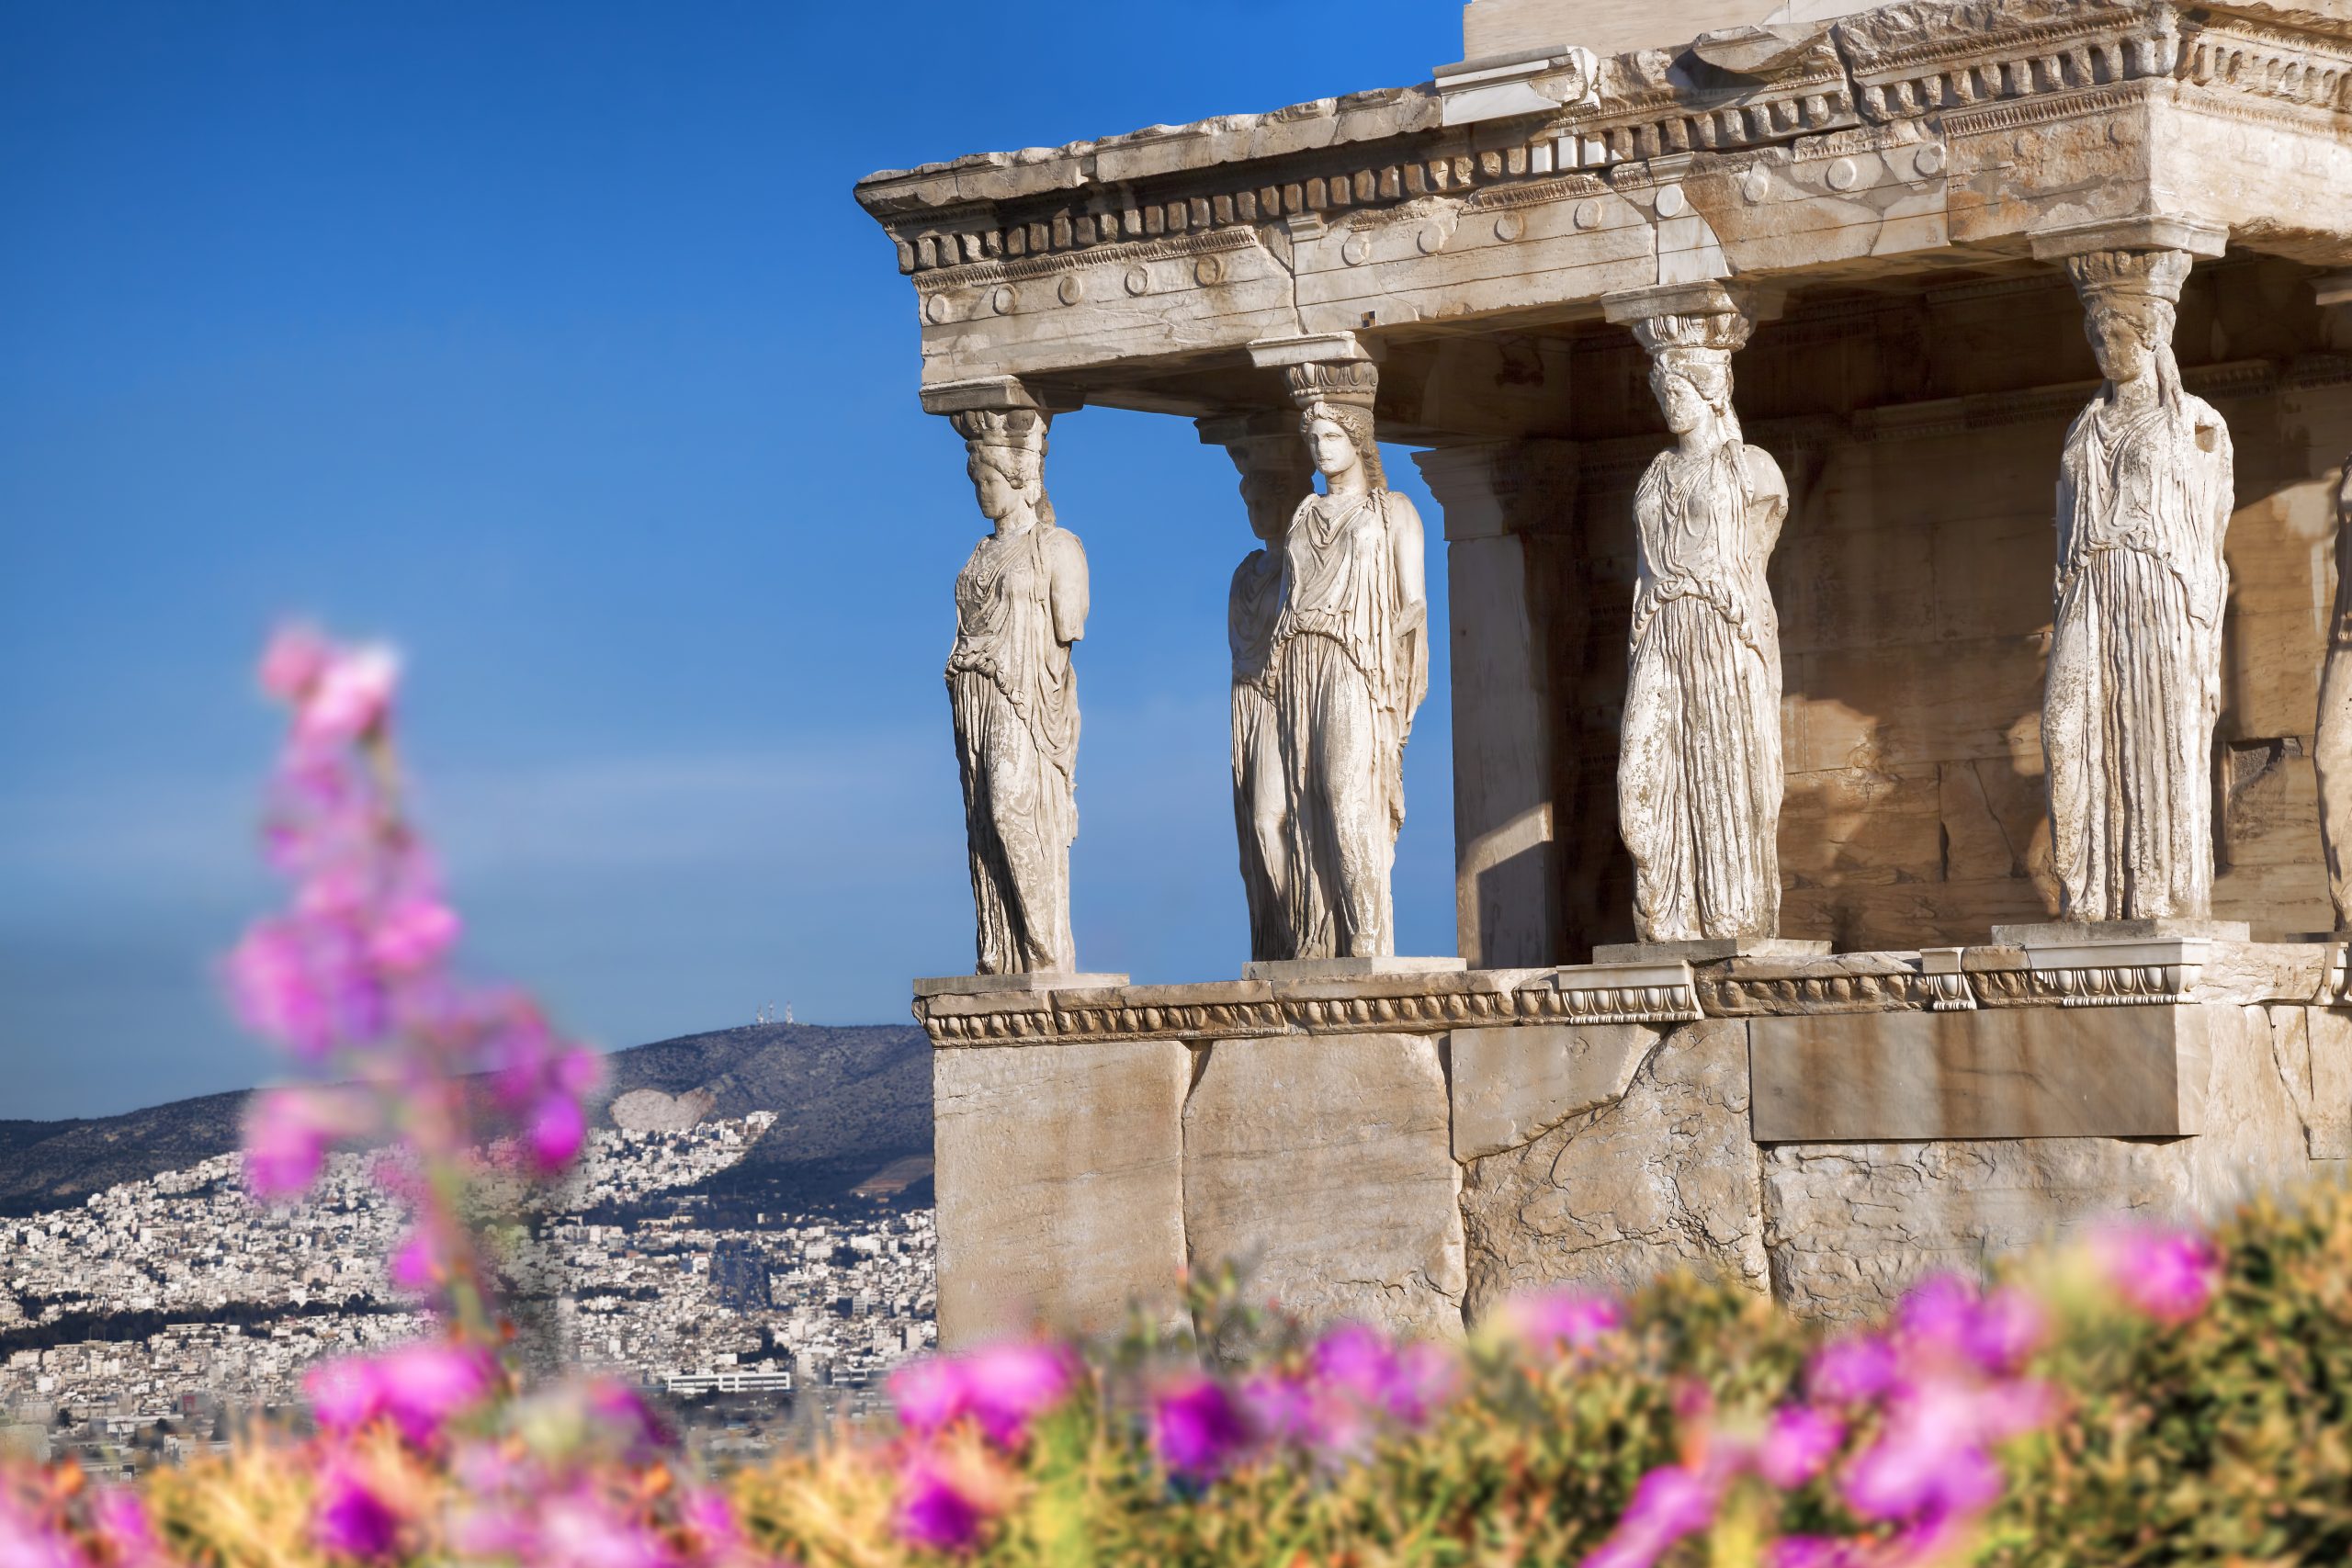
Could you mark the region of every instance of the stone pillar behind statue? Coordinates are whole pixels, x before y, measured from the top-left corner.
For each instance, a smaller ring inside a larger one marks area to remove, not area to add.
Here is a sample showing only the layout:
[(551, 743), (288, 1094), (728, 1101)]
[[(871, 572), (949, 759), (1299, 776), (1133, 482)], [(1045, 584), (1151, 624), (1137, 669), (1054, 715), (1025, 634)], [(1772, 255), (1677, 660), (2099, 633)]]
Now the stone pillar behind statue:
[(1273, 670), (1272, 637), (1280, 611), (1286, 537), (1293, 514), (1315, 489), (1313, 463), (1300, 435), (1298, 415), (1286, 409), (1198, 421), (1203, 442), (1224, 446), (1240, 474), (1240, 493), (1251, 530), (1264, 547), (1245, 556), (1233, 573), (1228, 598), (1228, 639), (1231, 657), (1230, 716), (1231, 761), (1239, 867), (1250, 922), (1251, 960), (1283, 960), (1294, 957), (1285, 908), (1290, 818), (1280, 739), (1280, 719)]
[(1782, 682), (1777, 615), (1765, 573), (1790, 502), (1787, 483), (1772, 456), (1745, 443), (1733, 401), (1732, 353), (1745, 344), (1763, 311), (1755, 297), (1703, 283), (1612, 297), (1604, 303), (1610, 320), (1631, 326), (1652, 359), (1651, 384), (1678, 442), (1651, 463), (1636, 492), (1638, 570), (1618, 782), (1621, 828), (1636, 868), (1635, 925), (1641, 946), (1767, 942), (1778, 934), (1781, 887), (1776, 840), (1784, 784), (1780, 714)]
[(1087, 563), (1078, 537), (1058, 526), (1043, 479), (1051, 411), (1030, 389), (1010, 377), (924, 389), (925, 409), (947, 415), (967, 445), (967, 472), (992, 531), (976, 546), (956, 585), (956, 634), (945, 672), (966, 807), (978, 974), (1067, 973), (1076, 968), (1070, 921), (1069, 855), (1078, 829), (1074, 774), (1080, 723), (1071, 651), (1082, 636), (1090, 604)]
[(2338, 931), (2352, 931), (2352, 456), (2347, 456), (2336, 497), (2336, 586), (2319, 702), (2314, 749), (2321, 811), (2321, 827)]
[(1475, 968), (1536, 966), (1564, 961), (1560, 909), (1562, 868), (1555, 833), (1555, 723), (1545, 594), (1539, 580), (1545, 537), (1566, 526), (1579, 478), (1574, 444), (1556, 440), (1435, 449), (1414, 457), (1444, 513), (1448, 554), (1459, 951)]
[(2085, 307), (2087, 330), (2107, 382), (2069, 430), (2059, 472), (2054, 617), (2042, 716), (2054, 863), (2068, 923), (2204, 919), (2210, 916), (2214, 875), (2212, 777), (2228, 572), (2222, 546), (2234, 503), (2231, 435), (2217, 411), (2184, 389), (2172, 344), (2177, 302), (2197, 255), (2219, 255), (2227, 235), (2203, 225), (2143, 220), (2037, 236), (2036, 256), (2064, 262)]

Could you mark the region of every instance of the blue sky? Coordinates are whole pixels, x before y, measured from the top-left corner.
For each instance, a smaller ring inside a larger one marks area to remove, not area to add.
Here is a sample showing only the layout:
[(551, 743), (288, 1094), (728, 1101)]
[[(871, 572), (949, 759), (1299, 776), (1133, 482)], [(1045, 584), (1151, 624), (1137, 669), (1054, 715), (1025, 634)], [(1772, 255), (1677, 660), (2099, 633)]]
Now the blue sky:
[[(865, 172), (1421, 80), (1460, 51), (1456, 0), (1187, 0), (1183, 6), (728, 3), (8, 0), (0, 9), (0, 1118), (100, 1114), (258, 1080), (277, 1065), (226, 1021), (209, 966), (275, 893), (252, 857), (254, 803), (276, 736), (248, 671), (267, 627), (290, 614), (400, 645), (410, 665), (404, 723), (424, 818), (448, 860), (474, 967), (536, 987), (575, 1031), (608, 1047), (746, 1021), (769, 1000), (819, 1022), (903, 1020), (910, 976), (969, 970), (969, 897), (942, 675), (955, 574), (980, 529), (952, 431), (919, 411), (913, 295), (850, 187)], [(1183, 421), (1090, 410), (1057, 423), (1049, 486), (1093, 563), (1074, 905), (1081, 963), (1171, 982), (1236, 974), (1247, 944), (1226, 778), (1225, 581), (1249, 540), (1229, 464)], [(1410, 752), (1397, 906), (1404, 951), (1453, 951), (1446, 692), (1442, 664)], [(1442, 545), (1411, 464), (1391, 463), (1431, 520), (1432, 597), (1443, 614)]]

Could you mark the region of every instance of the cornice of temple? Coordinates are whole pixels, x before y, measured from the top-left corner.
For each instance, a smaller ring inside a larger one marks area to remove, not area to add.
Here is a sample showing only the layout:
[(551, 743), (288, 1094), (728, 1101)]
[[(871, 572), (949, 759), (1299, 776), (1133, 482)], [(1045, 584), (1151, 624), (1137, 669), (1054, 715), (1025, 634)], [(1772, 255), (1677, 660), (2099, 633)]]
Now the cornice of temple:
[(2025, 128), (2167, 85), (2229, 101), (2235, 113), (2341, 134), (2352, 121), (2352, 4), (2179, 6), (2165, 0), (1951, 0), (1886, 6), (1826, 23), (1754, 27), (1702, 35), (1679, 50), (1651, 50), (1600, 60), (1570, 46), (1443, 68), (1435, 81), (1042, 149), (981, 154), (867, 176), (856, 196), (898, 243), (902, 271), (919, 274), (1155, 243), (1239, 227), (1323, 220), (1435, 198), (1507, 199), (1510, 187), (1564, 179), (1614, 178), (1624, 165), (1809, 143), (1848, 131), (1918, 130), (1927, 138)]

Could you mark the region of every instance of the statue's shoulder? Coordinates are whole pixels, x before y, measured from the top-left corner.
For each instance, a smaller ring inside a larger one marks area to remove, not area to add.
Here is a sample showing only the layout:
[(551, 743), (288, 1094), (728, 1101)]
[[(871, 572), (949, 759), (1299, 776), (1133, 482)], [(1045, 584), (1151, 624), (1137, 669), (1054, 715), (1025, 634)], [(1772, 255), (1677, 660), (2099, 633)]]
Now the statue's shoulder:
[(1420, 526), (1421, 519), (1417, 508), (1409, 497), (1394, 490), (1384, 490), (1382, 502), (1383, 514), (1391, 528), (1399, 528), (1408, 525), (1417, 527)]
[(1043, 531), (1040, 539), (1040, 547), (1048, 563), (1055, 568), (1085, 570), (1086, 558), (1082, 544), (1076, 535), (1056, 525)]
[(2218, 411), (2200, 397), (2183, 391), (2182, 409), (2200, 447), (2208, 451), (2230, 447), (2231, 439), (2226, 423)]
[(1758, 496), (1788, 497), (1789, 489), (1784, 473), (1776, 458), (1767, 450), (1758, 446), (1742, 444), (1742, 460), (1750, 493)]

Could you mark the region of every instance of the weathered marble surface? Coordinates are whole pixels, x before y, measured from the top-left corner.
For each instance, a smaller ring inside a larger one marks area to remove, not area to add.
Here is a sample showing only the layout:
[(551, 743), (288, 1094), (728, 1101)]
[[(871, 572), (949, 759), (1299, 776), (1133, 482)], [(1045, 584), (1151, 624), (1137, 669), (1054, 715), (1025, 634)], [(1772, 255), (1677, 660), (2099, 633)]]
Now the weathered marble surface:
[(1924, 1273), (1944, 1269), (1973, 1273), (1991, 1256), (2082, 1233), (2120, 1213), (2215, 1216), (2255, 1191), (2310, 1175), (2306, 1130), (2288, 1085), (2295, 1057), (2292, 1033), (2282, 1045), (2265, 1009), (2210, 1008), (2211, 1063), (2204, 1135), (2166, 1141), (2068, 1138), (1774, 1145), (1762, 1150), (1765, 1209), (1776, 1294), (1797, 1310), (1838, 1318), (1872, 1314)]
[(939, 1321), (943, 1348), (954, 1348), (1023, 1331), (1038, 1322), (1087, 1333), (1115, 1332), (1133, 1301), (1163, 1323), (1182, 1325), (1184, 1257), (1182, 1106), (1190, 1080), (1190, 1054), (1179, 1043), (1091, 1043), (1054, 1048), (943, 1051), (934, 1055), (935, 1161), (940, 1238)]
[(2120, 1007), (2091, 1009), (1987, 1010), (1760, 1018), (1750, 1021), (1754, 1136), (1759, 1143), (2054, 1137), (2171, 1137), (2204, 1132), (2213, 1012), (2204, 1008)]
[(1746, 443), (1733, 402), (1732, 354), (1749, 340), (1755, 319), (1746, 300), (1713, 287), (1611, 300), (1611, 319), (1628, 321), (1651, 358), (1650, 383), (1678, 444), (1653, 459), (1635, 495), (1637, 566), (1618, 781), (1620, 826), (1636, 871), (1634, 929), (1644, 943), (1672, 943), (1778, 935), (1781, 889), (1776, 840), (1784, 784), (1781, 724), (1781, 669), (1778, 617), (1765, 574), (1789, 504), (1789, 487), (1771, 456)]
[(1347, 1318), (1419, 1336), (1460, 1337), (1464, 1283), (1460, 1168), (1450, 1156), (1446, 1084), (1436, 1042), (1429, 1037), (1367, 1034), (1351, 1036), (1224, 1040), (1209, 1045), (1183, 1112), (1184, 1229), (1193, 1268), (1205, 1272), (1230, 1259), (1246, 1265), (1252, 1293), (1317, 1320)]
[(1456, 1160), (1471, 1161), (1528, 1144), (1567, 1119), (1621, 1099), (1664, 1032), (1661, 1027), (1639, 1024), (1599, 1024), (1580, 1026), (1545, 1025), (1454, 1029), (1449, 1036), (1453, 1152)]
[(1312, 357), (1285, 366), (1306, 444), (1326, 490), (1299, 502), (1284, 537), (1278, 604), (1269, 637), (1269, 678), (1284, 783), (1282, 957), (1381, 957), (1396, 953), (1392, 874), (1397, 836), (1404, 821), (1403, 752), (1428, 687), (1430, 658), (1422, 524), (1410, 500), (1386, 487), (1372, 417), (1378, 371), (1366, 357)]
[(1609, 1290), (1629, 1290), (1668, 1269), (1688, 1267), (1762, 1291), (1769, 1287), (1757, 1148), (1748, 1137), (1747, 1025), (1735, 1021), (1711, 1021), (1675, 1029), (1645, 1061), (1621, 1099), (1573, 1117), (1519, 1147), (1467, 1162), (1461, 1201), (1469, 1264), (1468, 1310), (1474, 1320), (1514, 1291), (1545, 1283), (1571, 1283)]
[(1314, 466), (1290, 421), (1277, 419), (1204, 422), (1204, 439), (1217, 438), (1240, 471), (1239, 491), (1251, 530), (1262, 546), (1238, 564), (1229, 586), (1227, 626), (1231, 662), (1230, 726), (1235, 819), (1253, 960), (1293, 957), (1286, 909), (1288, 842), (1292, 828), (1283, 756), (1273, 657), (1273, 633), (1280, 615), (1287, 535), (1293, 513), (1314, 488)]
[[(2181, 292), (2197, 253), (2178, 248), (2097, 249), (2066, 256), (2106, 385), (2068, 432), (2059, 479), (2056, 607), (2042, 718), (2056, 870), (2069, 920), (2207, 916), (2213, 895), (2211, 741), (2220, 705), (2222, 618), (2230, 588), (2222, 542), (2234, 507), (2233, 456), (2228, 427), (2211, 405), (2184, 389), (2172, 343)], [(2202, 254), (2219, 254), (2225, 236), (2208, 231)]]
[(1090, 604), (1085, 555), (1075, 536), (1057, 526), (1043, 482), (1049, 416), (1039, 408), (1008, 401), (1000, 406), (958, 409), (949, 414), (970, 452), (967, 468), (993, 532), (976, 546), (956, 585), (956, 631), (946, 673), (966, 810), (976, 923), (977, 968), (983, 976), (1076, 968), (1069, 909), (1069, 849), (1079, 830), (1074, 784), (1080, 720), (1070, 649), (1082, 637)]

